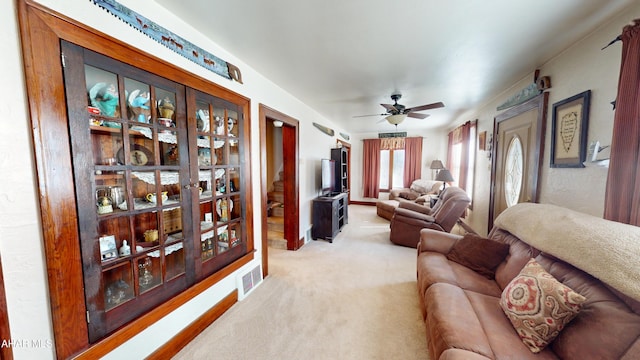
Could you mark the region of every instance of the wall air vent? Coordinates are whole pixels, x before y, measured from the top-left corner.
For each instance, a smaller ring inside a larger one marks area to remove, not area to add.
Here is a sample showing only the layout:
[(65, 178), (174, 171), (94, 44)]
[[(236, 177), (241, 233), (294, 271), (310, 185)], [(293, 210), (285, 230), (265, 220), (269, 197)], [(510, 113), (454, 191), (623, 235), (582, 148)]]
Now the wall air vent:
[(238, 300), (240, 301), (250, 294), (258, 285), (262, 283), (262, 270), (260, 265), (258, 265), (253, 268), (237, 276)]

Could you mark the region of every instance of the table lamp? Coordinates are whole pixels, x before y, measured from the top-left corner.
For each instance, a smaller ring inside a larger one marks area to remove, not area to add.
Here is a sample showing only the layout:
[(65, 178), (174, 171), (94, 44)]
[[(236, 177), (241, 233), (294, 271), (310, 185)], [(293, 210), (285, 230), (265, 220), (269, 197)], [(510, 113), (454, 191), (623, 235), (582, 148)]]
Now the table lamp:
[(446, 183), (449, 182), (453, 182), (454, 180), (449, 170), (445, 168), (442, 168), (438, 173), (435, 180), (444, 182), (443, 183), (443, 192), (446, 187)]

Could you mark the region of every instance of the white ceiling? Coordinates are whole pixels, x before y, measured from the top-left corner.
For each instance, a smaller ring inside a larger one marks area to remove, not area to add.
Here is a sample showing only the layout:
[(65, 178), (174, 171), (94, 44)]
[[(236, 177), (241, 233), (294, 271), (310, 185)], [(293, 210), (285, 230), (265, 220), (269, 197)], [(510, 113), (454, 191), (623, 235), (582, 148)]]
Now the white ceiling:
[(494, 96), (530, 74), (536, 69), (576, 41), (583, 38), (635, 0), (447, 0), (201, 0), (155, 0), (161, 5), (210, 38), (216, 43), (327, 118), (343, 126), (349, 132), (393, 131), (395, 127), (385, 122), (378, 123), (382, 116), (358, 118), (352, 116), (384, 113), (380, 103), (391, 103), (390, 94), (399, 91), (404, 97), (398, 102), (409, 107), (442, 101), (446, 108), (424, 111), (431, 116), (423, 120), (408, 118), (398, 126), (398, 130), (426, 129), (446, 125), (469, 109), (489, 101)]

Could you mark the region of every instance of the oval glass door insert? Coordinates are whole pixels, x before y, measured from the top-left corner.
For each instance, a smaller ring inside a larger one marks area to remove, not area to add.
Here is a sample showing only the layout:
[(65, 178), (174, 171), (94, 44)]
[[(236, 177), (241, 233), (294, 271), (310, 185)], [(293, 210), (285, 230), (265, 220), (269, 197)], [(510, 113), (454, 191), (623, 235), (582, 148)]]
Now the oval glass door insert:
[(510, 142), (506, 153), (504, 186), (506, 205), (510, 207), (518, 203), (518, 201), (522, 189), (523, 171), (523, 151), (522, 144), (519, 138), (516, 135)]

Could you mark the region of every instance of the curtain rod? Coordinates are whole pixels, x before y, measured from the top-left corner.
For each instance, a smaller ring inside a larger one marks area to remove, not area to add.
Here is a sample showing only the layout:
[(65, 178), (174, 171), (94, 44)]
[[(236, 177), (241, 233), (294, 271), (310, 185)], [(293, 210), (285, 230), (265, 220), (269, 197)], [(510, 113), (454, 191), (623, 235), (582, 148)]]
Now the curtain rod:
[[(610, 46), (618, 41), (620, 41), (622, 40), (621, 36), (622, 36), (621, 34), (619, 35), (611, 41), (604, 47), (600, 50), (603, 50)], [(640, 19), (635, 19), (629, 23), (628, 26), (634, 26), (640, 23)]]

